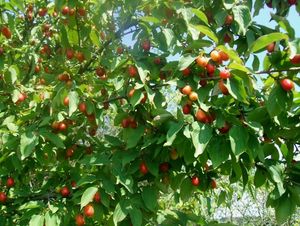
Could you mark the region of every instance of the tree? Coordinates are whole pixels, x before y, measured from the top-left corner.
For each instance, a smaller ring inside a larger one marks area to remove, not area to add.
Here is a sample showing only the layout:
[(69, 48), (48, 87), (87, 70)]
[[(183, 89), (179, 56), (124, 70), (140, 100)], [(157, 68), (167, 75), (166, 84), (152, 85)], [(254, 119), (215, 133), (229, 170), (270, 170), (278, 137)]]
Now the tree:
[[(162, 1), (132, 0), (38, 1), (0, 1), (0, 95), (0, 150), (1, 154), (0, 161), (0, 225), (7, 225), (151, 225), (155, 224), (161, 193), (173, 191), (178, 200), (186, 200), (198, 193), (204, 196), (218, 188), (218, 178), (229, 179), (228, 184), (259, 187), (266, 186), (272, 189), (266, 204), (274, 208), (278, 223), (284, 223), (300, 204), (300, 162), (295, 160), (300, 142), (299, 115), (299, 90), (300, 81), (297, 75), (300, 70), (300, 42), (286, 17), (292, 6), (300, 13), (300, 6), (295, 1), (263, 0), (252, 1), (222, 0), (215, 1), (169, 0)], [(270, 16), (277, 24), (275, 30), (253, 22), (265, 4), (277, 12)], [(181, 225), (190, 221), (200, 223), (200, 217), (178, 212)], [(175, 108), (169, 108), (168, 93), (176, 93)], [(134, 44), (130, 48), (122, 42), (128, 35), (132, 36)], [(258, 57), (257, 53), (265, 53), (264, 59)], [(254, 171), (254, 180), (248, 179)]]

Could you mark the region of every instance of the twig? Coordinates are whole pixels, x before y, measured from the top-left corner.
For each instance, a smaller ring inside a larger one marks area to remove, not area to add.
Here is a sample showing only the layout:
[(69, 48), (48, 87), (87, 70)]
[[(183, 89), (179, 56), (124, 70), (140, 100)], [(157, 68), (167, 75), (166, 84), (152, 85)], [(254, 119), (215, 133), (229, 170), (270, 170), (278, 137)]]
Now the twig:
[(118, 97), (111, 98), (105, 101), (103, 101), (103, 103), (107, 103), (117, 100), (121, 99), (125, 99), (127, 97), (123, 96), (116, 96)]

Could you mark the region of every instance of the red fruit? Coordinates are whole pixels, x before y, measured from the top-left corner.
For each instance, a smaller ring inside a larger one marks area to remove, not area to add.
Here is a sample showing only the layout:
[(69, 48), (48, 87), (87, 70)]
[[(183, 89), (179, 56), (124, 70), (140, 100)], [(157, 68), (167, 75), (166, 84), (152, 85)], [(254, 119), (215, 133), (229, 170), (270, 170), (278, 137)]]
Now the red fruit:
[(141, 162), (139, 168), (140, 172), (144, 175), (148, 173), (148, 169), (146, 163), (145, 162)]
[(69, 14), (69, 10), (70, 11), (68, 6), (64, 6), (62, 9), (62, 11), (61, 11), (64, 16), (65, 14), (65, 16)]
[(224, 134), (228, 132), (230, 130), (230, 126), (226, 121), (223, 127), (218, 129), (220, 132), (220, 133)]
[(269, 53), (275, 52), (274, 51), (275, 47), (275, 42), (274, 42), (270, 44), (266, 47), (266, 48)]
[(224, 84), (224, 81), (221, 79), (218, 84), (219, 88), (223, 95), (228, 95), (229, 93), (228, 89), (227, 88)]
[(149, 40), (144, 40), (141, 45), (144, 51), (148, 52), (150, 50), (151, 44)]
[(18, 101), (16, 102), (23, 102), (27, 97), (28, 96), (24, 93), (20, 93), (18, 97)]
[(143, 96), (144, 95), (140, 102), (141, 104), (142, 102), (142, 104), (146, 102), (147, 98), (147, 93), (145, 92), (143, 92)]
[(35, 73), (39, 73), (40, 71), (40, 67), (41, 66), (37, 65), (35, 67)]
[(6, 180), (6, 185), (8, 188), (13, 187), (15, 183), (13, 178), (12, 177), (8, 177), (7, 182)]
[(229, 59), (229, 58), (228, 54), (222, 51), (220, 51), (219, 54), (222, 61), (228, 61)]
[(137, 122), (133, 119), (131, 119), (129, 124), (130, 128), (134, 128), (133, 129), (137, 128)]
[(79, 16), (84, 17), (86, 14), (86, 10), (83, 8), (79, 8), (77, 11), (79, 15)]
[(300, 54), (295, 55), (292, 59), (289, 59), (291, 60), (289, 61), (293, 64), (300, 64)]
[(79, 62), (83, 62), (85, 60), (85, 56), (84, 55), (82, 52), (77, 52), (76, 54), (76, 58)]
[(58, 126), (58, 130), (63, 131), (65, 131), (67, 129), (67, 125), (63, 122), (59, 122)]
[(194, 176), (191, 178), (191, 182), (193, 186), (199, 186), (200, 184), (200, 179), (196, 176)]
[(78, 214), (78, 216), (77, 214), (75, 218), (76, 224), (77, 226), (81, 226), (85, 225), (85, 223), (84, 216), (80, 214)]
[(67, 59), (71, 60), (74, 56), (74, 51), (71, 49), (67, 49), (66, 51), (66, 55)]
[(225, 69), (219, 72), (221, 73), (219, 74), (220, 78), (225, 79), (227, 79), (231, 77), (230, 71)]
[(123, 48), (122, 47), (118, 47), (117, 50), (117, 52), (120, 56), (123, 52)]
[(61, 81), (65, 81), (65, 82), (70, 80), (69, 75), (64, 73), (63, 74), (59, 74), (58, 76), (58, 80)]
[(199, 83), (202, 87), (205, 87), (207, 84), (207, 80), (200, 80)]
[(73, 16), (75, 14), (75, 10), (76, 9), (72, 8), (70, 9), (69, 10), (69, 16)]
[(155, 64), (160, 65), (161, 63), (161, 58), (159, 57), (155, 57), (153, 61), (154, 63)]
[(230, 43), (232, 39), (230, 35), (227, 33), (226, 33), (223, 38), (224, 43)]
[(135, 77), (138, 73), (136, 67), (132, 65), (131, 64), (128, 68), (128, 72), (130, 76), (131, 77)]
[(207, 66), (209, 59), (205, 57), (201, 56), (199, 56), (196, 58), (196, 62), (198, 66), (205, 68)]
[(190, 114), (191, 112), (191, 105), (189, 104), (185, 104), (182, 109), (183, 113), (186, 114)]
[(217, 188), (217, 185), (216, 180), (212, 179), (211, 184), (211, 188), (213, 189)]
[(218, 51), (217, 50), (213, 50), (210, 54), (211, 60), (215, 62), (219, 62), (220, 60), (220, 56)]
[(40, 17), (44, 17), (45, 16), (47, 12), (47, 8), (40, 8), (38, 12), (38, 14)]
[(196, 120), (203, 123), (207, 123), (209, 119), (208, 120), (208, 116), (207, 113), (202, 110), (203, 109), (198, 109), (198, 111), (196, 113)]
[(94, 216), (94, 207), (90, 204), (86, 205), (84, 208), (84, 212), (85, 216), (89, 217), (90, 218)]
[(188, 85), (184, 86), (181, 90), (182, 94), (186, 95), (190, 95), (192, 91), (192, 87)]
[(69, 97), (68, 96), (64, 98), (63, 103), (66, 107), (67, 106), (69, 105)]
[(74, 149), (72, 148), (68, 148), (66, 152), (66, 157), (68, 158), (72, 157), (74, 153)]
[(272, 0), (268, 0), (270, 1), (265, 4), (270, 8), (274, 7), (272, 5)]
[(106, 72), (104, 68), (100, 67), (99, 66), (96, 70), (96, 72), (97, 76), (101, 77), (105, 76)]
[(90, 146), (86, 148), (85, 151), (86, 154), (92, 154), (93, 150)]
[(178, 153), (176, 149), (172, 149), (170, 152), (170, 158), (173, 160), (177, 160), (179, 156)]
[(51, 129), (58, 130), (59, 126), (59, 123), (55, 121), (54, 121), (51, 126), (53, 128)]
[(3, 26), (5, 27), (2, 27), (1, 31), (3, 35), (4, 36), (8, 39), (10, 39), (12, 35), (10, 30), (7, 26)]
[(168, 162), (164, 162), (159, 165), (159, 170), (164, 173), (168, 172), (169, 170), (169, 163)]
[(80, 112), (85, 113), (86, 113), (87, 108), (85, 103), (83, 102), (79, 104), (78, 107)]
[(130, 98), (134, 95), (135, 89), (133, 88), (129, 91), (128, 96)]
[(101, 197), (99, 192), (96, 192), (93, 199), (96, 203), (100, 203), (101, 201)]
[(291, 6), (296, 4), (297, 2), (297, 0), (288, 0), (289, 5), (291, 5)]
[(186, 77), (190, 75), (191, 73), (191, 69), (189, 68), (185, 68), (182, 72), (183, 76)]
[(228, 26), (232, 24), (233, 20), (233, 16), (231, 15), (227, 15), (225, 19), (225, 23), (224, 24)]
[(126, 119), (123, 119), (121, 123), (123, 128), (128, 128), (130, 124), (130, 120), (129, 122), (128, 118), (124, 118)]
[(285, 91), (289, 91), (293, 89), (294, 88), (294, 84), (292, 80), (291, 82), (291, 80), (286, 78), (286, 79), (281, 80), (280, 82), (281, 86)]
[(3, 55), (4, 51), (4, 50), (1, 46), (0, 48), (0, 56)]
[(7, 200), (7, 196), (4, 192), (0, 192), (0, 203), (5, 203)]
[(71, 181), (71, 184), (72, 188), (76, 188), (77, 185), (75, 181)]
[(211, 64), (207, 64), (206, 69), (208, 74), (213, 74), (215, 71), (215, 66)]
[(66, 186), (65, 186), (61, 188), (60, 193), (62, 196), (63, 197), (68, 197), (70, 195), (70, 191), (68, 187)]
[(198, 94), (195, 92), (191, 92), (189, 95), (189, 100), (193, 101), (193, 102), (198, 100)]

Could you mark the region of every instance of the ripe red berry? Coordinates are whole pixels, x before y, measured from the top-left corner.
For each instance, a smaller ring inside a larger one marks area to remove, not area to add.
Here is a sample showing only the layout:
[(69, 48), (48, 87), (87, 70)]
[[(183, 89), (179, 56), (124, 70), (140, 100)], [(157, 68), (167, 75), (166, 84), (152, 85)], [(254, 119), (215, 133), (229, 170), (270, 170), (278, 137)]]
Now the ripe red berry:
[(273, 43), (269, 44), (266, 48), (269, 53), (270, 53), (274, 52), (275, 48), (275, 42), (271, 42)]
[(84, 213), (86, 217), (90, 218), (94, 216), (94, 207), (90, 204), (89, 204), (85, 206), (84, 209)]
[(1, 31), (4, 37), (5, 35), (6, 39), (10, 39), (12, 35), (11, 31), (10, 30), (7, 26), (3, 26), (5, 27), (2, 27)]
[(85, 103), (83, 102), (79, 104), (78, 107), (80, 112), (85, 113), (86, 113), (87, 107)]
[(232, 24), (233, 20), (233, 16), (231, 15), (227, 15), (225, 19), (225, 23), (224, 24), (228, 26)]
[(145, 162), (141, 162), (139, 168), (140, 172), (144, 175), (148, 173), (148, 168)]
[(144, 40), (141, 44), (142, 47), (145, 52), (148, 52), (150, 50), (151, 46), (151, 44), (149, 40)]
[(128, 72), (130, 76), (131, 77), (135, 77), (137, 74), (138, 73), (136, 67), (132, 65), (131, 64), (128, 68)]
[(296, 4), (297, 2), (297, 0), (288, 0), (289, 5), (291, 5), (291, 6)]
[(218, 86), (223, 95), (228, 95), (229, 93), (229, 92), (226, 86), (225, 85), (223, 80), (222, 79), (218, 82)]
[(292, 80), (291, 82), (291, 80), (286, 78), (286, 79), (281, 80), (280, 82), (281, 86), (285, 91), (289, 91), (293, 89), (294, 88), (294, 84)]
[(70, 105), (69, 104), (69, 98), (70, 97), (66, 96), (63, 101), (63, 104), (66, 106)]
[(85, 225), (85, 223), (84, 216), (80, 214), (78, 214), (78, 216), (77, 214), (75, 218), (76, 224), (77, 226), (81, 226)]
[(120, 45), (117, 49), (117, 52), (120, 56), (122, 54), (124, 50), (123, 49)]
[(130, 124), (130, 120), (129, 122), (128, 118), (124, 118), (126, 119), (123, 119), (121, 123), (123, 128), (128, 128)]
[(186, 77), (190, 75), (191, 73), (191, 69), (189, 68), (184, 68), (186, 69), (182, 70), (182, 73), (184, 77)]
[(161, 58), (159, 57), (155, 57), (153, 61), (155, 63), (153, 64), (160, 65), (161, 63)]
[(58, 126), (58, 130), (63, 131), (67, 129), (67, 127), (66, 123), (62, 122), (59, 122)]
[(289, 61), (293, 64), (300, 64), (300, 54), (295, 55), (292, 59), (289, 59), (291, 60)]
[(4, 192), (0, 192), (0, 203), (5, 203), (7, 200), (7, 196)]
[(196, 176), (194, 176), (191, 178), (191, 182), (193, 186), (199, 186), (200, 184), (200, 179)]
[(65, 16), (69, 14), (69, 10), (70, 11), (68, 6), (64, 6), (62, 9), (62, 11), (61, 11), (64, 16), (65, 14)]
[(220, 132), (220, 133), (224, 134), (228, 132), (230, 130), (230, 126), (226, 121), (224, 125), (224, 126), (218, 129)]
[(66, 55), (67, 59), (71, 60), (74, 56), (74, 51), (71, 49), (67, 49), (66, 51)]
[(66, 151), (66, 157), (68, 158), (72, 157), (74, 153), (74, 149), (72, 148), (68, 148)]
[(168, 162), (164, 162), (159, 165), (159, 170), (164, 173), (168, 172), (169, 168), (170, 167)]
[(66, 186), (65, 186), (61, 188), (60, 193), (62, 196), (63, 197), (68, 197), (70, 195), (70, 191), (68, 187)]
[(209, 120), (208, 117), (207, 113), (203, 111), (203, 110), (199, 108), (197, 112), (196, 111), (196, 116), (195, 116), (197, 121), (204, 123), (208, 123)]
[(215, 71), (215, 66), (211, 64), (207, 64), (206, 69), (208, 74), (213, 74)]
[(105, 76), (106, 72), (104, 68), (100, 67), (99, 66), (96, 70), (96, 72), (97, 76), (101, 77)]
[(15, 183), (13, 178), (12, 177), (8, 177), (6, 184), (6, 185), (8, 188), (13, 187)]
[(190, 114), (191, 112), (191, 105), (189, 104), (185, 104), (182, 109), (183, 113), (186, 114)]
[(23, 93), (20, 93), (18, 97), (18, 101), (16, 102), (23, 102), (27, 97), (27, 95)]
[(96, 203), (100, 203), (101, 201), (101, 197), (99, 192), (96, 192), (93, 198), (93, 199)]
[(231, 77), (230, 71), (225, 69), (219, 72), (221, 73), (219, 74), (220, 78), (225, 79), (227, 79)]
[(217, 184), (215, 179), (212, 179), (211, 184), (211, 188), (213, 189), (217, 188)]

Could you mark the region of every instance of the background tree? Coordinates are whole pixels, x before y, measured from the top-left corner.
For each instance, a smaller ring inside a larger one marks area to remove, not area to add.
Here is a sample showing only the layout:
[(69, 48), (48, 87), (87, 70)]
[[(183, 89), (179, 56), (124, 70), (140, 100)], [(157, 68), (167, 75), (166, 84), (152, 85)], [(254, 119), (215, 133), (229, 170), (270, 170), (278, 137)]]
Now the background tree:
[[(265, 204), (274, 208), (278, 223), (284, 223), (300, 204), (300, 163), (295, 160), (300, 142), (299, 95), (297, 87), (300, 83), (297, 73), (300, 69), (300, 43), (286, 17), (292, 6), (300, 13), (299, 4), (292, 0), (253, 1), (223, 0), (211, 1), (173, 0), (155, 1), (148, 0), (26, 1), (0, 1), (0, 111), (0, 150), (1, 154), (0, 225), (137, 225), (174, 224), (172, 216), (165, 215), (165, 220), (158, 219), (158, 210), (162, 208), (159, 201), (162, 194), (173, 192), (176, 201), (185, 201), (199, 193), (206, 197), (213, 193), (221, 181), (222, 186), (261, 187), (265, 186), (271, 190)], [(274, 30), (252, 21), (265, 4), (277, 12), (270, 17), (279, 24)], [(189, 222), (204, 224), (209, 222), (200, 216), (178, 211), (176, 223), (185, 225)], [(122, 39), (129, 34), (133, 36), (134, 44), (131, 48), (124, 46)], [(230, 200), (230, 193), (225, 191), (222, 203)], [(268, 50), (262, 62), (256, 54)], [(175, 61), (170, 60), (169, 56), (177, 56)], [(170, 94), (174, 94), (175, 99), (169, 100)]]

